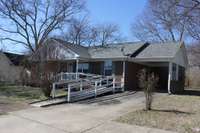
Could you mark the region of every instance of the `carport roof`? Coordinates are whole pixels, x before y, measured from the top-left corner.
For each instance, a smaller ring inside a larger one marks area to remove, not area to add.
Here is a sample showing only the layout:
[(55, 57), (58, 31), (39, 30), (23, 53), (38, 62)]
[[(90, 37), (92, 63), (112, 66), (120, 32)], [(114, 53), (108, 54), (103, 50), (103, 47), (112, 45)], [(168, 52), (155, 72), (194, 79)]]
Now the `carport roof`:
[(169, 42), (167, 43), (152, 43), (139, 53), (135, 58), (138, 59), (146, 59), (161, 58), (159, 59), (164, 58), (171, 58), (175, 57), (176, 54), (180, 48), (181, 44), (180, 42)]

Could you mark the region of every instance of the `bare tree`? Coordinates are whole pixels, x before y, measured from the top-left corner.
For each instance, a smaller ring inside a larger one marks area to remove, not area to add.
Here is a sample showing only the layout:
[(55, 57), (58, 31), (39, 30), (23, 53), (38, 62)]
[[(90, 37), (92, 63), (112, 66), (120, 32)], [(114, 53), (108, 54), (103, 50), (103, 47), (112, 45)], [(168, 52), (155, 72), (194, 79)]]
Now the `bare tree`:
[(99, 45), (99, 44), (103, 46), (108, 44), (111, 43), (117, 42), (122, 40), (122, 39), (118, 25), (114, 24), (110, 24), (108, 23), (96, 25), (91, 25), (89, 22), (88, 17), (84, 17), (83, 19), (74, 19), (70, 25), (65, 37), (63, 38), (66, 40), (73, 43), (74, 44), (91, 46), (94, 45)]
[(143, 69), (139, 71), (138, 75), (139, 83), (139, 87), (143, 89), (145, 95), (146, 103), (146, 110), (151, 110), (151, 107), (153, 99), (153, 93), (157, 86), (157, 84), (159, 79), (154, 73), (150, 73), (145, 69)]
[(16, 43), (17, 44), (21, 44), (27, 48), (32, 52), (33, 52), (40, 47), (50, 34), (54, 31), (59, 29), (60, 28), (73, 17), (73, 15), (80, 12), (84, 7), (84, 1), (82, 0), (0, 0), (0, 16), (2, 20), (1, 21), (0, 30), (2, 34), (1, 35), (1, 39)]
[(90, 32), (91, 28), (89, 24), (89, 21), (87, 16), (83, 17), (85, 18), (77, 19), (73, 19), (71, 22), (67, 32), (65, 36), (64, 34), (64, 39), (74, 44), (79, 45), (83, 45), (88, 43), (88, 39), (90, 38)]
[(200, 13), (195, 9), (199, 9), (199, 4), (198, 0), (178, 0), (180, 1), (174, 0), (169, 0), (165, 1), (161, 0), (150, 0), (148, 3), (146, 10), (142, 15), (144, 17), (140, 17), (133, 25), (132, 23), (132, 29), (134, 36), (140, 40), (157, 41), (163, 42), (168, 41), (180, 41), (184, 40), (185, 37), (190, 36), (196, 39), (197, 39), (197, 33), (199, 33), (199, 27), (197, 21), (197, 19), (199, 23), (199, 19)]
[(186, 0), (182, 0), (184, 1), (180, 3), (177, 5), (181, 8), (179, 9), (185, 9), (187, 11), (186, 14), (188, 18), (188, 19), (187, 23), (186, 28), (190, 36), (196, 40), (200, 41), (200, 1), (198, 0), (190, 0), (192, 1)]
[(108, 44), (111, 43), (120, 41), (122, 38), (120, 34), (119, 26), (115, 24), (109, 23), (105, 24), (107, 23), (99, 25), (98, 24), (95, 28), (94, 26), (94, 31), (96, 31), (96, 41), (102, 45), (103, 46)]

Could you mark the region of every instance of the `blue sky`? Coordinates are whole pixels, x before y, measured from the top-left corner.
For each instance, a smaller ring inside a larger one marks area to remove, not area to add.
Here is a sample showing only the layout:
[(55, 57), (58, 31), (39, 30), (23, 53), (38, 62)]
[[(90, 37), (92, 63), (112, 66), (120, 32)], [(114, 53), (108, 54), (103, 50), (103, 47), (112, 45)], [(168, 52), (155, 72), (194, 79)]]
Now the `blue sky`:
[[(89, 14), (90, 20), (92, 24), (111, 23), (115, 23), (119, 25), (123, 37), (126, 37), (127, 40), (125, 41), (134, 41), (133, 35), (132, 35), (130, 30), (130, 26), (143, 10), (145, 6), (147, 0), (86, 0), (87, 4), (88, 5), (86, 5), (89, 12)], [(9, 47), (2, 46), (0, 43), (0, 51), (2, 47), (5, 51), (15, 52), (13, 53), (19, 53), (24, 52), (25, 49), (21, 46), (17, 45), (9, 45)]]
[(146, 3), (146, 0), (87, 0), (87, 7), (90, 13), (90, 18), (92, 22), (96, 24), (101, 23), (115, 23), (119, 25), (121, 30), (122, 34), (126, 36), (128, 41), (132, 41), (133, 39), (133, 37), (130, 31), (130, 26), (133, 21), (134, 23), (134, 21), (142, 11), (143, 10)]

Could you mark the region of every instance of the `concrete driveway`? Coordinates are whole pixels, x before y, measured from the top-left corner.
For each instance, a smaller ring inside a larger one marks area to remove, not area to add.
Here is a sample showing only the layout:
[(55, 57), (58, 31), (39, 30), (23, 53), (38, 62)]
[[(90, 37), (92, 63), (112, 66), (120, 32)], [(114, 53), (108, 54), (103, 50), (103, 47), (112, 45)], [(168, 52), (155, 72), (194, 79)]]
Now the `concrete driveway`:
[(142, 107), (144, 103), (144, 97), (141, 91), (133, 94), (104, 101), (92, 103), (90, 104), (86, 102), (69, 104), (64, 104), (50, 107), (42, 108), (33, 108), (19, 111), (15, 112), (9, 113), (9, 115), (5, 115), (0, 117), (0, 132), (3, 133), (168, 133), (170, 132), (157, 129), (148, 128), (118, 123), (113, 120), (126, 113)]

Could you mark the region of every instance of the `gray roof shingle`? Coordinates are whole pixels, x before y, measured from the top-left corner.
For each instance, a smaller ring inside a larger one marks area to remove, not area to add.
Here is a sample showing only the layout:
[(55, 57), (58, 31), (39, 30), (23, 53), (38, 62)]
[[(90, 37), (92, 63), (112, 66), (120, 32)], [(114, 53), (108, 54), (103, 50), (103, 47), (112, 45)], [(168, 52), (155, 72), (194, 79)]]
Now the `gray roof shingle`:
[[(75, 45), (65, 41), (58, 39), (52, 39), (55, 40), (61, 45), (58, 45), (54, 44), (57, 46), (63, 46), (63, 48), (65, 48), (69, 49), (79, 55), (79, 58), (86, 59), (120, 59), (127, 58), (127, 56), (131, 57), (133, 59), (143, 59), (141, 60), (150, 59), (159, 59), (161, 60), (165, 58), (170, 58), (174, 57), (177, 52), (180, 48), (181, 44), (180, 42), (157, 43), (152, 43), (148, 45), (144, 45), (148, 43), (140, 42), (122, 43), (116, 44), (112, 44), (105, 46), (86, 47), (78, 45)], [(55, 42), (52, 41), (53, 45)]]
[[(78, 45), (75, 45), (65, 41), (58, 39), (54, 39), (57, 41), (73, 51), (73, 52), (77, 53), (81, 58), (103, 59), (110, 58), (124, 58), (128, 57), (125, 55), (129, 55), (132, 54), (136, 51), (145, 44), (143, 43), (145, 42), (134, 42), (128, 43), (111, 44), (106, 46), (102, 46), (86, 47)], [(122, 49), (124, 49), (124, 52), (122, 52)]]
[[(89, 54), (90, 54), (92, 59), (96, 59), (109, 58), (123, 58), (128, 57), (125, 55), (130, 55), (134, 53), (136, 51), (145, 44), (141, 42), (136, 42), (134, 43), (128, 43), (118, 44), (110, 45), (102, 47), (93, 47), (88, 49)], [(122, 48), (123, 50), (125, 52), (122, 52)]]
[(135, 57), (138, 59), (145, 58), (169, 58), (174, 57), (177, 52), (180, 48), (180, 44), (182, 43), (178, 42), (169, 42), (167, 43), (155, 43), (151, 44), (147, 47)]

